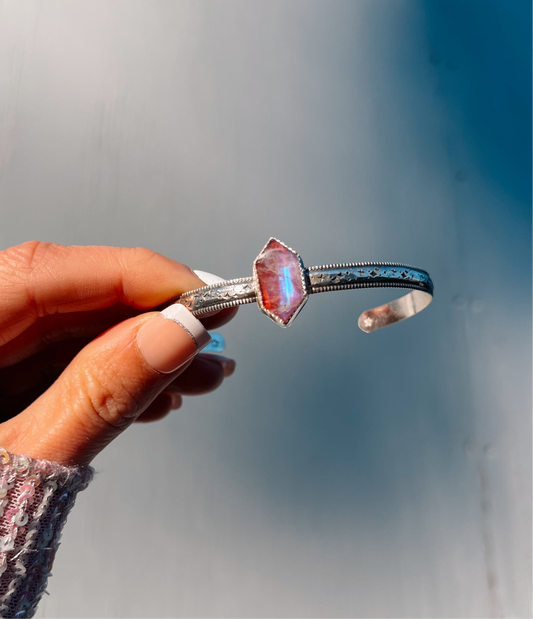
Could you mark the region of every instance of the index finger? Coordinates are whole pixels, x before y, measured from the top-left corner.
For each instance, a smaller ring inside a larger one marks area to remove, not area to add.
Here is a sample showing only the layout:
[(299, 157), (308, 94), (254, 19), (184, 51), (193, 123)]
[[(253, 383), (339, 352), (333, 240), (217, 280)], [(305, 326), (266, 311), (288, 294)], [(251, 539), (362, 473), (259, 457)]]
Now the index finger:
[(0, 252), (0, 345), (19, 335), (39, 318), (47, 315), (101, 309), (120, 303), (139, 309), (151, 309), (189, 290), (205, 285), (193, 271), (184, 265), (146, 248), (121, 248), (102, 246), (65, 246), (35, 241), (31, 241)]

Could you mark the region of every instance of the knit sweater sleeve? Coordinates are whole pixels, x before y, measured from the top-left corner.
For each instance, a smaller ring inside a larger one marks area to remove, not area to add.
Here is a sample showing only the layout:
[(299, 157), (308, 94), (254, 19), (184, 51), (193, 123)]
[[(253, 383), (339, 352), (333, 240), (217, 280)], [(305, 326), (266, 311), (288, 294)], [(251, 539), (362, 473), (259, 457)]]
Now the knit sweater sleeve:
[(44, 592), (61, 535), (61, 531), (78, 492), (86, 488), (93, 475), (92, 467), (66, 467), (50, 462), (10, 453), (0, 447), (0, 614), (1, 618), (22, 617), (32, 617)]

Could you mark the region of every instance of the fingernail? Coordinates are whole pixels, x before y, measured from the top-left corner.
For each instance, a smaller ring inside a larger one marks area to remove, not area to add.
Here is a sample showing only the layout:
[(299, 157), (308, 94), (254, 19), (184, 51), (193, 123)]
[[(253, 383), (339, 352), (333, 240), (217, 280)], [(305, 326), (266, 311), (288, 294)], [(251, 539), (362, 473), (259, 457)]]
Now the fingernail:
[(181, 395), (174, 393), (170, 393), (170, 394), (172, 401), (172, 410), (176, 410), (180, 408), (182, 405), (182, 400)]
[(202, 357), (218, 363), (222, 366), (223, 372), (226, 378), (230, 376), (234, 373), (236, 365), (235, 360), (219, 355), (209, 354), (203, 353)]
[(211, 273), (199, 270), (194, 270), (194, 273), (203, 281), (208, 285), (219, 283), (226, 280), (218, 276)]
[(201, 323), (182, 304), (173, 304), (142, 326), (139, 330), (137, 336), (137, 343), (140, 353), (149, 365), (157, 371), (165, 374), (172, 373), (188, 361), (204, 348), (210, 341), (210, 336)]

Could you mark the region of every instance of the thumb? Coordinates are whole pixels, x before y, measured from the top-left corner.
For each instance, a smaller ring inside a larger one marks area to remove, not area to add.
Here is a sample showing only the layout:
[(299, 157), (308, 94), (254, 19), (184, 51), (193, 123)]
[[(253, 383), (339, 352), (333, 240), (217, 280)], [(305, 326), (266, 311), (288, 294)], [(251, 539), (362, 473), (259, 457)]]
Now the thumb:
[(211, 339), (204, 327), (184, 306), (177, 304), (169, 307), (162, 312), (145, 314), (128, 320), (110, 329), (87, 345), (73, 360), (56, 382), (39, 398), (20, 414), (0, 426), (0, 444), (11, 451), (64, 464), (87, 464), (111, 441), (135, 420), (164, 389), (184, 370), (192, 359)]

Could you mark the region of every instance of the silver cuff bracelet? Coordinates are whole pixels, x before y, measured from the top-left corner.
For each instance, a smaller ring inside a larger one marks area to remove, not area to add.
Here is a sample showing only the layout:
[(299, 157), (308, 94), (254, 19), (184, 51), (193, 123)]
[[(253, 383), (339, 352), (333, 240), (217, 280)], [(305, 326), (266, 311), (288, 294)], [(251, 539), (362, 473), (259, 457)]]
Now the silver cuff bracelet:
[(275, 238), (271, 238), (253, 263), (253, 276), (223, 281), (184, 293), (176, 301), (189, 309), (195, 317), (230, 307), (256, 302), (265, 314), (282, 327), (289, 326), (312, 294), (342, 290), (362, 288), (399, 288), (410, 289), (409, 293), (389, 303), (362, 313), (357, 322), (362, 331), (368, 333), (410, 317), (427, 307), (433, 299), (433, 284), (427, 272), (420, 269), (400, 264), (375, 262), (333, 264), (306, 268), (297, 252)]

